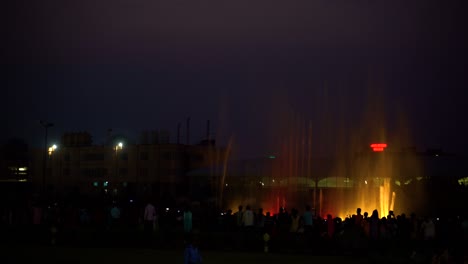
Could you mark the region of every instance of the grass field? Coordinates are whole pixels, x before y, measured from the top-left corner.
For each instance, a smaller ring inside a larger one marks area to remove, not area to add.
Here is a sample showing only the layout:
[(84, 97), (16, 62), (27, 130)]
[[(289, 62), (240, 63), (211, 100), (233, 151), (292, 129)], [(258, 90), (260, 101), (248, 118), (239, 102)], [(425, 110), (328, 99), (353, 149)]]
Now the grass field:
[[(108, 232), (98, 235), (93, 232), (80, 231), (74, 236), (73, 242), (59, 239), (57, 246), (50, 246), (50, 237), (45, 234), (38, 236), (31, 232), (19, 229), (15, 230), (7, 228), (0, 230), (0, 264), (26, 263), (30, 264), (39, 263), (55, 264), (60, 263), (83, 263), (88, 264), (97, 263), (101, 264), (138, 263), (150, 264), (155, 263), (183, 263), (183, 235), (169, 235), (162, 239), (154, 236), (152, 245), (145, 244), (142, 234), (132, 232), (128, 233), (121, 233)], [(225, 236), (221, 237), (208, 233), (198, 234), (201, 242), (201, 251), (205, 264), (239, 264), (262, 263), (274, 264), (279, 263), (291, 264), (300, 263), (424, 263), (430, 263), (431, 254), (425, 254), (424, 250), (420, 250), (415, 258), (411, 259), (412, 247), (399, 245), (380, 247), (375, 247), (371, 245), (367, 245), (360, 250), (353, 252), (344, 247), (324, 246), (318, 247), (313, 250), (291, 250), (294, 246), (273, 251), (277, 253), (262, 253), (262, 246), (254, 248), (257, 251), (236, 251), (235, 247), (227, 247)]]
[[(23, 248), (15, 247), (13, 248), (3, 248), (2, 258), (0, 259), (0, 263), (10, 264), (17, 263), (46, 263), (50, 264), (67, 263), (76, 264), (74, 263), (98, 264), (109, 263), (113, 264), (128, 263), (183, 263), (183, 252), (179, 251), (146, 249), (110, 248), (78, 248), (56, 247), (33, 247)], [(219, 251), (207, 251), (202, 253), (205, 264), (234, 264), (267, 263), (271, 264), (282, 263), (292, 264), (305, 263), (371, 263), (375, 261), (377, 256), (348, 257), (340, 256), (320, 256), (304, 255), (257, 253)]]

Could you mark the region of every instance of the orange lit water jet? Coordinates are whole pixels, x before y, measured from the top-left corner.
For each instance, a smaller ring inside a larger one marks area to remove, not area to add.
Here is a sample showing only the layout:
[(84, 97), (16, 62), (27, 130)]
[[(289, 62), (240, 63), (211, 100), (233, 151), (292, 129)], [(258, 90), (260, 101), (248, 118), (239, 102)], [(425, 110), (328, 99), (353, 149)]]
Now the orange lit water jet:
[[(365, 116), (353, 129), (346, 129), (337, 124), (338, 128), (331, 126), (330, 122), (345, 123), (344, 117), (328, 114), (332, 108), (340, 107), (339, 100), (328, 101), (324, 97), (323, 104), (328, 108), (319, 123), (315, 126), (305, 118), (289, 109), (283, 110), (274, 118), (277, 123), (273, 130), (280, 135), (271, 140), (275, 150), (273, 157), (263, 171), (249, 171), (242, 185), (237, 188), (237, 194), (229, 198), (226, 207), (233, 209), (240, 205), (250, 205), (255, 208), (261, 207), (272, 213), (278, 212), (279, 207), (284, 206), (289, 211), (295, 206), (301, 213), (306, 205), (310, 205), (323, 218), (329, 213), (343, 218), (355, 214), (358, 207), (370, 215), (374, 209), (378, 210), (380, 216), (387, 216), (390, 210), (396, 213), (408, 212), (411, 202), (408, 198), (408, 194), (401, 191), (401, 186), (396, 183), (420, 174), (419, 164), (413, 159), (408, 158), (403, 162), (395, 151), (409, 143), (408, 125), (402, 123), (394, 136), (389, 136), (386, 131), (385, 114), (380, 102), (384, 101), (377, 92), (374, 98), (371, 94), (368, 101), (372, 102), (364, 112)], [(313, 157), (314, 143), (319, 140), (333, 143), (332, 148), (336, 148), (337, 155), (328, 165), (327, 160)], [(329, 138), (314, 139), (312, 131), (324, 130)]]

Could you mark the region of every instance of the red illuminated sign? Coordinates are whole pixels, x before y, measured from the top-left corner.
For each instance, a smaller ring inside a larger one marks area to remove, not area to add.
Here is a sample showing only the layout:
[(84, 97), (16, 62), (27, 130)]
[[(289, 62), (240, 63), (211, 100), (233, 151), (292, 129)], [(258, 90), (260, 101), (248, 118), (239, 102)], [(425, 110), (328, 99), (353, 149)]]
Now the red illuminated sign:
[(387, 144), (383, 143), (374, 143), (370, 145), (370, 146), (374, 152), (383, 152), (384, 150), (387, 146)]

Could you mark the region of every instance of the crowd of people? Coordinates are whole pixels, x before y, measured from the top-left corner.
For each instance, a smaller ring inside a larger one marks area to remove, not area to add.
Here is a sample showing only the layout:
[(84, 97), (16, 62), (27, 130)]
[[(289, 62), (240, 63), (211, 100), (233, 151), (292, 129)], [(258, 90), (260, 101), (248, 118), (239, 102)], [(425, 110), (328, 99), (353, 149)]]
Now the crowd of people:
[(370, 214), (366, 212), (362, 213), (360, 208), (356, 209), (356, 214), (342, 219), (329, 214), (325, 217), (315, 216), (311, 210), (310, 206), (306, 206), (302, 214), (294, 208), (289, 212), (282, 207), (277, 215), (264, 214), (261, 208), (255, 214), (248, 205), (245, 210), (240, 206), (235, 214), (226, 213), (226, 226), (232, 230), (240, 230), (244, 237), (243, 247), (248, 247), (252, 244), (244, 241), (259, 241), (263, 239), (265, 244), (269, 244), (272, 249), (277, 251), (288, 250), (301, 250), (309, 248), (339, 250), (349, 250), (357, 253), (371, 249), (391, 249), (396, 247), (408, 250), (411, 256), (421, 252), (440, 254), (459, 254), (467, 249), (468, 233), (468, 220), (467, 216), (419, 217), (412, 213), (408, 218), (405, 214), (395, 215), (391, 211), (385, 216), (379, 216), (379, 212), (375, 210)]
[(318, 251), (322, 253), (326, 250), (333, 254), (345, 251), (359, 254), (370, 249), (384, 249), (391, 250), (396, 248), (405, 249), (410, 257), (426, 251), (438, 256), (447, 255), (453, 256), (462, 255), (467, 250), (468, 232), (468, 219), (465, 214), (434, 217), (420, 217), (414, 214), (408, 215), (394, 215), (392, 211), (382, 217), (376, 209), (370, 214), (357, 209), (355, 214), (344, 219), (330, 215), (322, 217), (314, 213), (310, 206), (305, 206), (303, 211), (293, 208), (289, 211), (285, 208), (279, 208), (279, 213), (264, 212), (262, 208), (253, 209), (249, 206), (239, 206), (235, 213), (230, 210), (220, 211), (208, 206), (194, 206), (189, 203), (173, 208), (159, 206), (148, 199), (143, 202), (131, 201), (110, 201), (106, 203), (90, 202), (74, 206), (63, 203), (40, 203), (30, 202), (26, 208), (0, 208), (0, 222), (2, 227), (18, 227), (10, 230), (24, 231), (28, 233), (29, 241), (54, 244), (72, 243), (82, 230), (93, 230), (94, 237), (112, 234), (143, 234), (139, 238), (144, 246), (171, 245), (171, 241), (176, 243), (188, 234), (198, 236), (201, 246), (236, 250), (276, 252), (290, 251), (311, 252)]

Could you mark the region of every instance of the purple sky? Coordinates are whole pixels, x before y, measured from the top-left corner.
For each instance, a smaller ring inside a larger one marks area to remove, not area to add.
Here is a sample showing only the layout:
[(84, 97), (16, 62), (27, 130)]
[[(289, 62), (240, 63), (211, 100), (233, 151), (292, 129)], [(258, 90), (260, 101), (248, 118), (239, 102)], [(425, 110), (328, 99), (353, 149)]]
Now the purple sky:
[(22, 137), (32, 144), (40, 143), (44, 132), (37, 120), (44, 119), (57, 124), (51, 132), (51, 140), (57, 140), (64, 131), (90, 131), (97, 143), (101, 143), (109, 127), (138, 141), (139, 131), (147, 129), (168, 129), (175, 138), (177, 123), (184, 125), (187, 117), (191, 118), (191, 142), (199, 141), (205, 133), (205, 122), (209, 118), (220, 143), (224, 145), (231, 136), (240, 156), (261, 156), (278, 150), (277, 144), (292, 115), (312, 124), (316, 154), (325, 154), (337, 140), (347, 141), (357, 137), (365, 143), (382, 139), (359, 131), (377, 128), (386, 134), (383, 139), (394, 145), (403, 132), (407, 140), (399, 145), (413, 144), (420, 148), (441, 147), (448, 151), (460, 151), (467, 146), (463, 138), (468, 132), (466, 121), (467, 75), (466, 4), (461, 1), (352, 1), (348, 0), (292, 1), (220, 1), (92, 0), (58, 1), (13, 1), (3, 9), (1, 28), (3, 33), (2, 86), (7, 89), (2, 101), (2, 138)]

